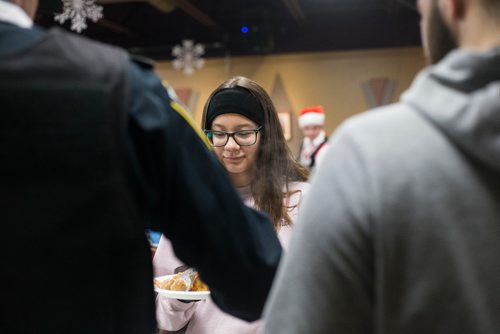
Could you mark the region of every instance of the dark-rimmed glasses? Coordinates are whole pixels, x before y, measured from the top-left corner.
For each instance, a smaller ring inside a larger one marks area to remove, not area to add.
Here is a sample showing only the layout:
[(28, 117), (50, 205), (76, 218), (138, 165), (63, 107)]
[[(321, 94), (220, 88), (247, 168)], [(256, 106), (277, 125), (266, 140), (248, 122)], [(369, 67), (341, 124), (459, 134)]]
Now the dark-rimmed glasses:
[(226, 145), (230, 137), (240, 146), (250, 146), (255, 144), (257, 140), (257, 136), (258, 132), (262, 129), (262, 125), (256, 129), (242, 130), (233, 132), (229, 132), (212, 130), (206, 130), (204, 131), (208, 138), (212, 146), (217, 147), (222, 147)]

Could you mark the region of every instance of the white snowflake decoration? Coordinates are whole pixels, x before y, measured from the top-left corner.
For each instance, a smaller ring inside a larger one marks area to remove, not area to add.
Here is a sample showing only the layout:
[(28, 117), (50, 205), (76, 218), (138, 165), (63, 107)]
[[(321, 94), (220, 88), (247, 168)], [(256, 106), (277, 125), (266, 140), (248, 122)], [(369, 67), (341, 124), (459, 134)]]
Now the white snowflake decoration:
[(103, 17), (102, 11), (104, 7), (95, 5), (95, 0), (62, 0), (63, 4), (63, 12), (55, 16), (55, 20), (62, 24), (67, 20), (71, 19), (72, 23), (71, 26), (71, 30), (77, 31), (79, 34), (83, 30), (87, 28), (86, 19), (90, 19), (94, 22), (96, 22)]
[(183, 72), (187, 75), (191, 75), (194, 73), (195, 69), (199, 69), (203, 67), (205, 62), (201, 57), (205, 52), (204, 45), (197, 43), (195, 45), (193, 40), (182, 40), (182, 46), (178, 45), (174, 46), (172, 50), (172, 55), (177, 58), (173, 60), (173, 67), (177, 70), (183, 69)]

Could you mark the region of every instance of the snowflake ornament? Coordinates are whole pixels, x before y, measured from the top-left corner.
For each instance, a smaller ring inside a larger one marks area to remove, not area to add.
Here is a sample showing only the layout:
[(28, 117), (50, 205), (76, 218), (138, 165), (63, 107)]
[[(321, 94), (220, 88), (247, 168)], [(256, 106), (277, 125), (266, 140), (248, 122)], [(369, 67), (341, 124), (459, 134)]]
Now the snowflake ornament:
[(204, 45), (197, 43), (195, 45), (193, 40), (182, 40), (182, 46), (178, 45), (174, 46), (172, 50), (172, 55), (177, 58), (173, 60), (173, 67), (177, 70), (183, 69), (183, 72), (187, 75), (191, 75), (194, 73), (195, 69), (199, 69), (203, 67), (205, 62), (201, 57), (205, 52)]
[(77, 31), (79, 34), (83, 30), (87, 28), (86, 19), (90, 19), (94, 22), (96, 22), (103, 17), (102, 11), (104, 7), (95, 5), (95, 0), (62, 0), (63, 4), (63, 12), (59, 14), (54, 17), (55, 21), (57, 21), (62, 24), (67, 20), (71, 19), (72, 23), (71, 26), (71, 30)]

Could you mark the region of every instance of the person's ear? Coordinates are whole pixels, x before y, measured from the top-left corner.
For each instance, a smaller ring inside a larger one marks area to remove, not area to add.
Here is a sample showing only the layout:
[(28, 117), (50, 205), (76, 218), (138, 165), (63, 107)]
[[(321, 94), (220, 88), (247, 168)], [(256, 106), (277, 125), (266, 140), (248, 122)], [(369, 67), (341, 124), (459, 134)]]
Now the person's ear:
[(463, 20), (465, 15), (466, 0), (438, 0), (438, 6), (442, 16), (445, 21), (449, 26), (453, 26), (459, 21)]

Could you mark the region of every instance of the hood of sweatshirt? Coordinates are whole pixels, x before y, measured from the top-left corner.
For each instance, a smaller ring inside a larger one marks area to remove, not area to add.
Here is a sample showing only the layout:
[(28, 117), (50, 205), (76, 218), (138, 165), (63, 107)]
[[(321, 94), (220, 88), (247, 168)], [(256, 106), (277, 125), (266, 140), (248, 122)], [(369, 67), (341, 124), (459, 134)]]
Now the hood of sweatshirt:
[(500, 172), (500, 47), (484, 52), (465, 50), (455, 50), (439, 63), (424, 70), (417, 76), (412, 85), (401, 97), (401, 102), (410, 105), (436, 126), (453, 142), (469, 155), (496, 170)]

